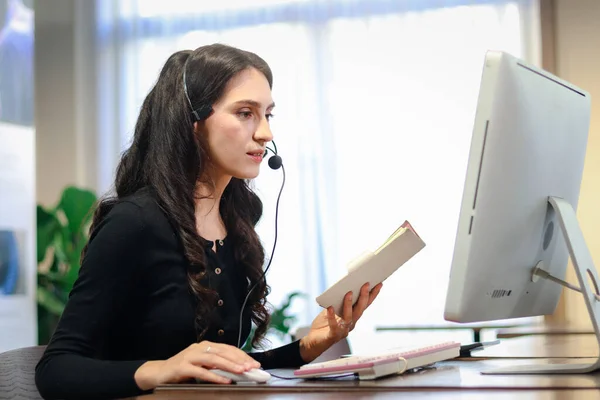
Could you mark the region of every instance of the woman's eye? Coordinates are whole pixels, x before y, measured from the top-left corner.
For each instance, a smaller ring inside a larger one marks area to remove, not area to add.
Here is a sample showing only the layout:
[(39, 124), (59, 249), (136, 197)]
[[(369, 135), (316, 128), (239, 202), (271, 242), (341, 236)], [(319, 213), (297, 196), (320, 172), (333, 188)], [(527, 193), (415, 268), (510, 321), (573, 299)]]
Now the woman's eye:
[(274, 116), (274, 114), (270, 113), (268, 114), (265, 115), (265, 116), (268, 121), (270, 121)]
[(253, 113), (250, 111), (241, 111), (237, 114), (244, 119), (247, 119), (252, 117)]

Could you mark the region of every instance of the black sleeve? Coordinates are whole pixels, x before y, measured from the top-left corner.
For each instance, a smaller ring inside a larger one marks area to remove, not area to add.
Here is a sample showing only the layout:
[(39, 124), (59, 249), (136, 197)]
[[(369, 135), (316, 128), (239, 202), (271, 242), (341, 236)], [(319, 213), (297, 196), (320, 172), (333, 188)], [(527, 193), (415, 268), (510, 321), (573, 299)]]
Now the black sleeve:
[(88, 249), (81, 266), (78, 277), (70, 294), (68, 302), (55, 332), (44, 354), (36, 367), (35, 381), (41, 396), (47, 399), (102, 398), (128, 397), (142, 393), (134, 379), (134, 372), (147, 360), (123, 361), (108, 361), (97, 358), (108, 332), (117, 329), (117, 313), (127, 306), (143, 253), (145, 225), (141, 208), (132, 203), (124, 202), (114, 206), (90, 238)]
[(249, 353), (250, 356), (260, 363), (262, 369), (291, 368), (296, 368), (307, 363), (301, 358), (299, 346), (299, 340), (297, 340), (281, 347), (263, 352), (255, 353)]

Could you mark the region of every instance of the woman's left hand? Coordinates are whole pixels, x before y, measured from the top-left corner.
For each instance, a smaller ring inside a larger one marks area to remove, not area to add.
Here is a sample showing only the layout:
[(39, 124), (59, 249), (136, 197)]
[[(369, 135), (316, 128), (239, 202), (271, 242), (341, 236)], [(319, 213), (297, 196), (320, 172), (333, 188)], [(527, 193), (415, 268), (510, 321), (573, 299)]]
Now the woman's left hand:
[(354, 329), (356, 323), (365, 311), (375, 299), (381, 290), (382, 282), (369, 291), (369, 284), (365, 283), (362, 287), (359, 297), (356, 303), (352, 306), (352, 292), (347, 293), (344, 299), (342, 316), (337, 316), (334, 311), (333, 307), (329, 307), (321, 312), (313, 321), (309, 333), (300, 340), (300, 350), (301, 356), (306, 363), (310, 362), (316, 358), (334, 344), (347, 336), (350, 331)]

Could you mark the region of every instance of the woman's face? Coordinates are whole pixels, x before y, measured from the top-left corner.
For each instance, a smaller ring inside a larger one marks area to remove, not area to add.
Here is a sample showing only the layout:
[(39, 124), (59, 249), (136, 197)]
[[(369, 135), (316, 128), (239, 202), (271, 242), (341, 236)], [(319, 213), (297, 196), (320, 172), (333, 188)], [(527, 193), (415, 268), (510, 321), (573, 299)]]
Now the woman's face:
[(213, 106), (213, 113), (206, 119), (205, 124), (211, 166), (216, 174), (234, 177), (241, 179), (251, 179), (258, 176), (266, 144), (273, 139), (269, 124), (272, 110), (274, 106), (268, 81), (262, 73), (255, 69), (247, 69), (234, 76), (228, 83), (223, 96)]

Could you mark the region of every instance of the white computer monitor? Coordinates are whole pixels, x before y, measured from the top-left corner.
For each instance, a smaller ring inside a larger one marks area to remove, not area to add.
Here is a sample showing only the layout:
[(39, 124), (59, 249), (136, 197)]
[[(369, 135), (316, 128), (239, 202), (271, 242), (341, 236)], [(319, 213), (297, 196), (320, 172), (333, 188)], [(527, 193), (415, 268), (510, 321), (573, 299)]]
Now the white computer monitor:
[[(575, 265), (594, 327), (598, 333), (600, 305), (587, 276), (591, 275), (597, 281), (597, 275), (577, 221), (575, 211), (578, 204), (589, 130), (591, 102), (589, 92), (504, 52), (488, 51), (485, 57), (456, 237), (444, 314), (446, 320), (464, 323), (546, 315), (554, 312), (562, 289), (560, 282), (564, 280), (569, 257), (577, 258)], [(600, 367), (600, 361), (594, 365), (509, 368), (506, 372), (536, 373), (587, 372)]]

